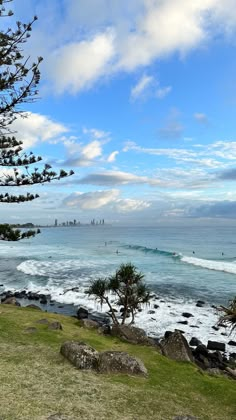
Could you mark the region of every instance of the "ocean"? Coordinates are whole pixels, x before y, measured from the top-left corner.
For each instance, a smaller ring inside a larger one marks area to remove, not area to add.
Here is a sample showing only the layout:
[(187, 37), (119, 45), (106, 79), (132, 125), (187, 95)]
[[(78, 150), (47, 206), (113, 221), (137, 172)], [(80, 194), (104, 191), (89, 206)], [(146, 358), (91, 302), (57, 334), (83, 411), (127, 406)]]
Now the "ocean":
[[(17, 242), (0, 242), (0, 292), (7, 290), (25, 290), (49, 294), (54, 301), (67, 308), (64, 312), (68, 311), (68, 303), (75, 311), (80, 305), (85, 306), (92, 312), (106, 312), (107, 308), (101, 306), (85, 293), (90, 281), (113, 274), (120, 264), (131, 262), (145, 275), (145, 281), (155, 296), (150, 303), (136, 317), (136, 325), (146, 330), (149, 335), (160, 338), (166, 330), (181, 329), (187, 338), (198, 337), (205, 345), (209, 339), (227, 343), (236, 337), (229, 336), (229, 331), (221, 327), (217, 332), (214, 328), (219, 315), (213, 305), (227, 304), (236, 294), (236, 227), (223, 226), (207, 227), (123, 227), (104, 225), (87, 226), (71, 227), (42, 228), (42, 233), (34, 238)], [(182, 312), (190, 312), (193, 316), (187, 319), (182, 316)], [(197, 299), (206, 303), (201, 307), (196, 306)], [(234, 351), (233, 347), (227, 350)], [(187, 320), (187, 324), (181, 324)]]

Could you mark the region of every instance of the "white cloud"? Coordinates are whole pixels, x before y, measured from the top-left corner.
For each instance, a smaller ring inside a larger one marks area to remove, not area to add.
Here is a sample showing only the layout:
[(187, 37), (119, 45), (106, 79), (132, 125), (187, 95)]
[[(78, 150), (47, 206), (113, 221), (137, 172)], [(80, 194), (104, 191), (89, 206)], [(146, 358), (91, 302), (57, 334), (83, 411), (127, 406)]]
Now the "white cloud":
[(143, 75), (136, 85), (132, 88), (131, 93), (131, 99), (135, 100), (144, 94), (149, 87), (153, 84), (154, 80), (155, 79), (151, 76), (149, 76)]
[(116, 157), (119, 153), (118, 151), (115, 151), (113, 152), (108, 156), (107, 161), (108, 162), (110, 163), (115, 161)]
[(119, 198), (120, 193), (119, 190), (111, 189), (113, 190), (88, 192), (86, 193), (76, 192), (67, 197), (63, 200), (63, 204), (71, 208), (79, 208), (83, 210), (90, 210), (99, 209), (107, 206), (114, 211), (124, 213), (135, 211), (140, 211), (147, 208), (151, 205), (150, 203), (142, 200), (130, 199), (125, 199)]
[(12, 124), (12, 129), (17, 132), (17, 139), (23, 141), (24, 148), (29, 148), (37, 143), (42, 142), (54, 142), (60, 140), (61, 135), (69, 131), (64, 125), (53, 121), (49, 118), (47, 116), (35, 113), (28, 112), (23, 114), (25, 118), (18, 117)]
[[(63, 14), (59, 13), (57, 5), (48, 0), (43, 0), (37, 7), (39, 18), (39, 23), (35, 32), (32, 37), (35, 47), (30, 46), (31, 52), (36, 49), (44, 58), (44, 71), (50, 79), (57, 93), (69, 92), (74, 93), (90, 88), (98, 81), (121, 70), (130, 72), (150, 65), (156, 60), (164, 59), (177, 52), (181, 56), (208, 43), (218, 37), (235, 35), (236, 21), (235, 0), (137, 0), (129, 2), (117, 0), (81, 0), (77, 2), (73, 0), (65, 0)], [(32, 0), (24, 0), (27, 5), (24, 9), (33, 11)], [(168, 85), (163, 92), (158, 92), (161, 96), (167, 93)]]
[(109, 141), (110, 137), (110, 133), (105, 131), (94, 128), (89, 129), (85, 127), (83, 129), (83, 133), (89, 136), (93, 139), (103, 140), (105, 141)]
[[(110, 141), (110, 133), (100, 130), (94, 128), (90, 129), (86, 128), (83, 128), (83, 134), (91, 140), (86, 145), (82, 141), (78, 142), (77, 139), (70, 139), (65, 141), (64, 144), (67, 150), (68, 158), (64, 164), (71, 166), (90, 166), (95, 164), (99, 160), (107, 160), (103, 156), (103, 146)], [(113, 160), (115, 159), (115, 155), (113, 155)]]
[(81, 151), (81, 156), (86, 160), (92, 160), (102, 155), (102, 150), (101, 143), (98, 141), (96, 140), (92, 142), (83, 147)]
[(171, 54), (176, 51), (181, 53), (185, 53), (196, 47), (207, 39), (207, 32), (205, 28), (206, 21), (204, 19), (204, 14), (215, 4), (215, 0), (199, 0), (195, 2), (187, 0), (178, 0), (173, 2), (173, 0), (144, 0), (145, 11), (142, 17), (138, 16), (135, 31), (129, 33), (129, 36), (124, 38), (120, 48), (121, 50), (120, 67), (129, 70), (133, 70), (139, 66), (147, 66), (155, 59)]
[(126, 213), (129, 212), (136, 211), (140, 211), (151, 206), (151, 203), (146, 201), (141, 200), (129, 199), (120, 199), (116, 201), (115, 208), (117, 211)]
[(165, 97), (171, 92), (172, 88), (171, 86), (168, 86), (164, 87), (159, 87), (157, 90), (156, 95), (159, 99), (163, 99)]
[(119, 191), (117, 190), (111, 190), (107, 191), (98, 191), (85, 193), (77, 192), (72, 194), (64, 199), (63, 203), (67, 206), (70, 207), (75, 207), (80, 208), (84, 210), (94, 209), (98, 209), (114, 201), (119, 195)]
[(72, 42), (65, 45), (54, 51), (53, 55), (47, 59), (47, 70), (57, 93), (62, 93), (66, 90), (72, 93), (75, 93), (83, 89), (89, 88), (94, 82), (107, 72), (107, 67), (114, 54), (113, 35), (110, 30), (105, 32), (106, 33), (97, 34), (91, 39), (84, 40), (79, 42)]

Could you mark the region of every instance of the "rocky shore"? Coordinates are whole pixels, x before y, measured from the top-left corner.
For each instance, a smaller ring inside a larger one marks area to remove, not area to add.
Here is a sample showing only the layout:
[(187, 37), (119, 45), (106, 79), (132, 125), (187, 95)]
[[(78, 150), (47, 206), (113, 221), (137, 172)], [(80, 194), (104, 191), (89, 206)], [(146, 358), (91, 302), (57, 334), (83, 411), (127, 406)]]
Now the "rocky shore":
[[(98, 328), (101, 333), (110, 334), (118, 336), (122, 339), (135, 344), (145, 344), (157, 346), (164, 355), (175, 360), (195, 362), (202, 370), (214, 375), (224, 374), (236, 379), (236, 341), (229, 339), (228, 344), (232, 350), (227, 353), (225, 343), (218, 341), (209, 340), (203, 344), (194, 334), (188, 342), (184, 336), (184, 331), (180, 329), (176, 329), (173, 331), (166, 331), (163, 337), (159, 339), (147, 336), (145, 332), (139, 328), (123, 326), (122, 328), (111, 328), (109, 314), (95, 313), (89, 313), (88, 309), (82, 306), (76, 308), (74, 305), (62, 304), (52, 300), (50, 295), (34, 292), (24, 291), (7, 291), (0, 294), (1, 304), (12, 304), (18, 306), (29, 307), (47, 312), (59, 313), (76, 317), (82, 321), (85, 327), (90, 328)], [(193, 315), (183, 311), (182, 316), (187, 322)], [(199, 301), (195, 304), (199, 306), (204, 305), (204, 301)], [(154, 309), (158, 309), (158, 305), (154, 304)], [(151, 316), (153, 312), (151, 308), (150, 311)], [(185, 321), (182, 321), (183, 326)]]

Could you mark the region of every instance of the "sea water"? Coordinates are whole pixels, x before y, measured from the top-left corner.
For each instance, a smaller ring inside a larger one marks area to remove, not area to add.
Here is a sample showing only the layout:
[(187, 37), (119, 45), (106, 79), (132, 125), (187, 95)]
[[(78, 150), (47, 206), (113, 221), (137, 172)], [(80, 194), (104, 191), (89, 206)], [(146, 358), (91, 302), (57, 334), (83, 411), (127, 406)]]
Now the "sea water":
[[(9, 290), (25, 290), (49, 294), (53, 300), (62, 304), (84, 305), (92, 312), (108, 311), (106, 306), (101, 307), (94, 299), (85, 293), (92, 280), (109, 276), (123, 263), (132, 262), (145, 276), (145, 280), (154, 296), (149, 305), (136, 315), (136, 325), (145, 329), (149, 335), (159, 337), (167, 330), (182, 329), (188, 338), (194, 336), (206, 343), (208, 339), (221, 341), (226, 343), (233, 338), (228, 336), (229, 331), (221, 328), (217, 331), (213, 329), (220, 315), (212, 305), (225, 305), (236, 295), (236, 227), (144, 227), (123, 227), (104, 225), (89, 226), (44, 228), (41, 234), (33, 238), (15, 243), (0, 241), (0, 291)], [(179, 323), (187, 319), (182, 316), (183, 311), (193, 314), (186, 325)], [(202, 300), (206, 303), (201, 307), (196, 306), (197, 300)]]

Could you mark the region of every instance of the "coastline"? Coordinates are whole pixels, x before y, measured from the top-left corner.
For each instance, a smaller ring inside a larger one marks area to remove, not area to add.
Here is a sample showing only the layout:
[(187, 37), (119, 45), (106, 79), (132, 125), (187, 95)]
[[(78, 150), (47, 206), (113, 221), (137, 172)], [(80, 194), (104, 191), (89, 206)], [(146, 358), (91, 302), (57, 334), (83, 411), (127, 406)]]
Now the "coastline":
[[(218, 316), (215, 305), (211, 305), (203, 301), (181, 302), (173, 298), (168, 300), (153, 294), (152, 302), (137, 313), (134, 326), (140, 328), (144, 329), (148, 336), (156, 340), (160, 340), (165, 335), (166, 331), (171, 331), (180, 330), (189, 343), (192, 338), (197, 338), (202, 344), (207, 345), (209, 340), (219, 342), (225, 345), (227, 355), (234, 354), (236, 350), (235, 344), (229, 345), (230, 342), (235, 343), (235, 335), (229, 335), (229, 331), (225, 327), (216, 325)], [(14, 291), (10, 290), (0, 294), (2, 302), (5, 298), (14, 298), (19, 302), (19, 306), (25, 307), (29, 305), (34, 305), (40, 308), (44, 312), (64, 315), (76, 318), (78, 309), (82, 307), (88, 311), (88, 318), (98, 322), (102, 325), (110, 323), (110, 318), (106, 311), (107, 308), (103, 307), (101, 312), (101, 308), (94, 299), (86, 303), (78, 304), (68, 303), (67, 293), (76, 293), (74, 288), (61, 295), (58, 300), (52, 299), (52, 295), (27, 291)], [(94, 307), (90, 306), (93, 301)]]

